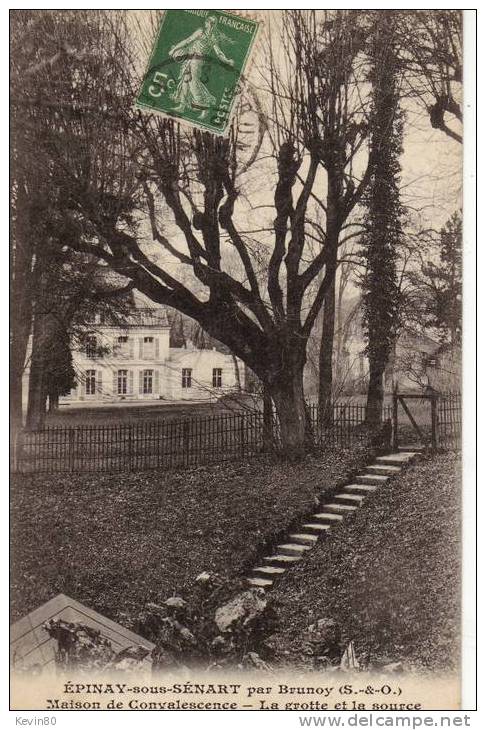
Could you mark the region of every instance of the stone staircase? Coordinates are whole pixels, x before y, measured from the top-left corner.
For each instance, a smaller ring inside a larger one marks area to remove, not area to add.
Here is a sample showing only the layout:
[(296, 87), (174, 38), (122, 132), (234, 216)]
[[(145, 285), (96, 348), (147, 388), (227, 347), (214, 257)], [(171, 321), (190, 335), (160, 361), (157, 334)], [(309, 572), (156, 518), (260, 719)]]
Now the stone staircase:
[(250, 586), (271, 589), (277, 580), (321, 540), (326, 536), (333, 526), (341, 522), (358, 509), (369, 494), (373, 493), (389, 480), (401, 473), (402, 469), (416, 459), (422, 449), (415, 447), (406, 450), (402, 446), (398, 452), (378, 457), (373, 464), (364, 468), (363, 473), (355, 477), (353, 482), (342, 488), (338, 493), (331, 497), (327, 495), (326, 499), (311, 518), (303, 524), (299, 530), (292, 533), (276, 547), (275, 553), (262, 558), (262, 563), (253, 569), (247, 579)]

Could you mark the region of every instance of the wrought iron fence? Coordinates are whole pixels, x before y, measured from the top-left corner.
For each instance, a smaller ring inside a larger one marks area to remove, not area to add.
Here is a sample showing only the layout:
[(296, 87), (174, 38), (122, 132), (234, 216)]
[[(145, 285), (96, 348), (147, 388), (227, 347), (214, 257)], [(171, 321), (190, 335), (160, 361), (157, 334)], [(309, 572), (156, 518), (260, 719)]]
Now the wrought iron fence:
[[(168, 421), (143, 421), (131, 424), (60, 427), (50, 427), (38, 432), (19, 432), (11, 456), (11, 467), (14, 472), (31, 473), (136, 471), (157, 468), (164, 469), (218, 463), (251, 456), (262, 452), (271, 447), (278, 447), (280, 442), (278, 422), (274, 417), (271, 432), (266, 434), (262, 413), (258, 411), (245, 411), (235, 413)], [(335, 403), (324, 418), (319, 418), (317, 404), (309, 405), (308, 412), (313, 440), (316, 446), (326, 448), (350, 448), (365, 442), (371, 436), (365, 425), (365, 406), (357, 404)], [(461, 444), (461, 397), (457, 394), (451, 394), (437, 399), (437, 443), (440, 448), (458, 449)], [(392, 405), (383, 408), (383, 420), (392, 419)]]
[(452, 449), (457, 450), (461, 448), (462, 442), (462, 397), (460, 393), (453, 393), (441, 396), (437, 399), (437, 423), (436, 427), (437, 437), (437, 444), (439, 448)]
[[(279, 427), (274, 417), (271, 433), (265, 433), (263, 414), (257, 410), (168, 421), (143, 421), (138, 423), (101, 426), (50, 427), (38, 432), (19, 432), (11, 458), (12, 470), (23, 473), (92, 472), (133, 471), (158, 468), (163, 469), (218, 463), (254, 455), (279, 444)], [(317, 406), (313, 404), (307, 408), (314, 442), (318, 447), (337, 448), (349, 448), (363, 442), (369, 434), (364, 427), (365, 409), (363, 405), (335, 403), (325, 419), (319, 419)], [(383, 418), (390, 418), (391, 412), (388, 406), (384, 409)]]

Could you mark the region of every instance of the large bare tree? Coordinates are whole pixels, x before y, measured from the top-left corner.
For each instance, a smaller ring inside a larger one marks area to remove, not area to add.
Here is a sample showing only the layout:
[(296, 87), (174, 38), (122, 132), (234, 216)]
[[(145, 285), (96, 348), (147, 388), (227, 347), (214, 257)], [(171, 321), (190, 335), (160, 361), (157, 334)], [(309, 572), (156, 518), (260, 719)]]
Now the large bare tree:
[[(248, 85), (228, 139), (202, 132), (185, 130), (171, 120), (134, 111), (131, 104), (140, 78), (140, 59), (133, 53), (123, 14), (92, 14), (88, 22), (96, 24), (97, 51), (88, 37), (83, 58), (67, 56), (69, 83), (56, 78), (56, 89), (41, 102), (55, 109), (55, 123), (42, 128), (51, 163), (61, 174), (62, 195), (73, 225), (79, 225), (79, 236), (65, 241), (78, 250), (99, 257), (154, 301), (175, 308), (199, 322), (205, 330), (225, 344), (257, 374), (274, 400), (280, 424), (283, 444), (289, 457), (301, 455), (308, 435), (303, 383), (307, 340), (335, 276), (337, 239), (367, 183), (366, 166), (359, 173), (352, 164), (368, 133), (359, 68), (365, 27), (353, 13), (333, 16), (305, 12), (293, 14), (281, 49), (287, 67), (298, 71), (293, 92), (286, 100), (281, 87), (261, 90), (262, 97), (270, 92), (270, 102), (258, 101), (258, 91)], [(263, 201), (267, 207), (270, 233), (259, 240), (246, 234), (248, 214)], [(313, 205), (317, 204), (326, 209), (326, 230), (320, 247), (311, 246)], [(296, 44), (301, 34), (308, 50), (304, 58)], [(328, 174), (327, 192), (317, 174), (324, 168)], [(325, 82), (329, 58), (338, 58)], [(254, 119), (253, 138), (245, 119)], [(283, 115), (279, 120), (272, 112), (280, 105)], [(264, 122), (269, 135), (262, 145)], [(234, 256), (239, 260), (239, 274), (235, 273)], [(357, 105), (351, 121), (350, 101)], [(44, 65), (51, 74), (55, 63)], [(312, 78), (320, 80), (317, 91)]]

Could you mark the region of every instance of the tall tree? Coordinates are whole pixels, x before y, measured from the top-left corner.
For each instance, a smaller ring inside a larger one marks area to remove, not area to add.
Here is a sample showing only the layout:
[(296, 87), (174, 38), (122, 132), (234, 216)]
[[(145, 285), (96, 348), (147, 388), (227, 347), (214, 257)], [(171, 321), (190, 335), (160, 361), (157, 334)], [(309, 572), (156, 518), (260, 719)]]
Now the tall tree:
[[(366, 141), (370, 132), (368, 98), (365, 84), (366, 50), (371, 23), (369, 14), (362, 11), (347, 10), (343, 11), (287, 11), (284, 40), (291, 68), (290, 83), (286, 88), (281, 80), (274, 87), (276, 98), (294, 99), (299, 134), (325, 174), (319, 177), (312, 199), (319, 212), (317, 220), (308, 217), (305, 223), (307, 234), (318, 246), (317, 261), (323, 261), (327, 283), (323, 295), (320, 316), (321, 336), (319, 358), (319, 411), (321, 420), (326, 420), (332, 412), (333, 360), (336, 308), (336, 273), (338, 265), (338, 252), (341, 245), (359, 234), (359, 228), (351, 217), (362, 199), (372, 169), (366, 160)], [(280, 120), (285, 120), (285, 102), (276, 109)]]
[[(251, 85), (242, 97), (230, 136), (225, 140), (200, 131), (189, 132), (172, 121), (134, 111), (132, 104), (139, 81), (139, 58), (134, 58), (128, 30), (123, 27), (125, 16), (117, 14), (106, 17), (95, 15), (96, 22), (105, 23), (96, 50), (95, 73), (75, 56), (69, 58), (54, 91), (47, 97), (56, 110), (56, 123), (44, 129), (52, 166), (62, 171), (63, 199), (67, 201), (72, 219), (82, 222), (84, 235), (67, 243), (78, 250), (100, 258), (155, 302), (171, 306), (196, 320), (208, 334), (225, 344), (259, 376), (275, 403), (285, 451), (291, 458), (303, 454), (307, 435), (303, 380), (307, 341), (335, 274), (336, 262), (329, 252), (334, 250), (335, 237), (363, 192), (365, 182), (340, 166), (337, 180), (330, 173), (330, 205), (328, 209), (330, 243), (312, 254), (310, 244), (311, 200), (323, 198), (316, 176), (321, 163), (333, 170), (332, 157), (353, 155), (367, 134), (367, 127), (358, 120), (348, 136), (338, 125), (329, 139), (321, 129), (301, 127), (303, 102), (313, 105), (311, 74), (322, 71), (324, 58), (313, 52), (313, 67), (306, 71), (306, 84), (286, 102), (286, 119), (294, 120), (283, 128), (275, 117), (265, 120), (276, 151), (274, 162), (255, 167), (262, 139), (263, 110)], [(263, 181), (273, 176), (276, 181), (265, 192), (274, 215), (271, 237), (259, 242), (269, 252), (263, 277), (254, 253), (255, 241), (248, 238), (241, 223), (249, 209), (241, 191), (251, 168), (252, 175), (260, 168), (261, 182), (254, 201), (261, 200)], [(348, 80), (348, 97), (354, 83), (355, 99), (359, 100), (351, 65), (359, 76), (358, 48), (348, 60), (349, 44), (341, 49)], [(244, 107), (250, 107), (257, 122), (253, 154), (247, 156), (244, 123)], [(134, 211), (141, 191), (145, 197), (152, 238), (149, 246), (143, 221)], [(298, 70), (303, 60), (291, 43), (285, 52)], [(228, 250), (239, 257), (239, 274), (227, 266)], [(309, 40), (319, 44), (319, 19)], [(311, 296), (312, 286), (322, 271), (321, 281)], [(330, 104), (329, 115), (336, 115), (336, 105)], [(79, 72), (75, 88), (69, 81)], [(359, 38), (353, 38), (351, 51)]]
[(399, 296), (396, 266), (398, 250), (402, 237), (402, 206), (400, 200), (400, 157), (402, 152), (403, 118), (399, 105), (399, 77), (400, 69), (397, 51), (396, 28), (393, 11), (382, 11), (377, 15), (371, 50), (372, 66), (370, 74), (373, 102), (370, 154), (372, 172), (366, 198), (367, 208), (363, 241), (363, 253), (366, 263), (366, 272), (362, 281), (363, 295), (363, 320), (367, 341), (367, 351), (369, 362), (369, 382), (366, 415), (368, 423), (375, 425), (380, 423), (384, 396), (383, 377), (396, 335), (398, 324), (398, 306)]
[[(27, 427), (40, 429), (44, 422), (48, 393), (55, 399), (52, 373), (65, 357), (55, 361), (55, 351), (66, 354), (65, 341), (80, 318), (99, 296), (93, 277), (99, 267), (96, 258), (77, 255), (75, 264), (67, 246), (91, 238), (92, 232), (73, 208), (66, 182), (65, 164), (74, 176), (99, 173), (89, 166), (89, 151), (93, 141), (80, 116), (80, 106), (93, 103), (93, 98), (83, 94), (95, 77), (98, 84), (109, 84), (114, 63), (101, 74), (98, 45), (102, 40), (101, 29), (112, 21), (109, 12), (104, 19), (98, 12), (76, 11), (13, 11), (12, 18), (11, 114), (13, 123), (11, 196), (12, 200), (11, 290), (11, 409), (13, 430), (22, 424), (22, 378), (27, 362), (27, 347), (30, 333), (32, 337)], [(77, 149), (65, 150), (63, 165), (55, 164), (56, 148), (75, 143)], [(62, 109), (70, 109), (71, 137), (66, 134)], [(65, 361), (65, 374), (69, 380), (69, 364)], [(105, 123), (106, 135), (112, 134)]]
[(414, 264), (406, 274), (406, 286), (402, 307), (408, 326), (415, 331), (422, 331), (425, 326), (432, 336), (451, 349), (460, 348), (462, 336), (462, 214), (456, 211), (439, 231), (432, 229), (419, 232), (413, 246)]

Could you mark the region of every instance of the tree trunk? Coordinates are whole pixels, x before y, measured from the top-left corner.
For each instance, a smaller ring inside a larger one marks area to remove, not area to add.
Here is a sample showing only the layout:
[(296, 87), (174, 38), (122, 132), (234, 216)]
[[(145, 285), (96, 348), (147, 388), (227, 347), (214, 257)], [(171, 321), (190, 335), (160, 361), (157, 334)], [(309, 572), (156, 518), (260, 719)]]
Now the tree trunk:
[(59, 395), (57, 394), (49, 394), (49, 413), (55, 413), (59, 408)]
[(42, 430), (45, 424), (45, 420), (48, 394), (47, 392), (45, 359), (46, 323), (46, 316), (41, 314), (37, 314), (34, 319), (30, 373), (29, 376), (29, 386), (28, 401), (26, 421), (26, 428), (31, 431), (35, 431)]
[(385, 362), (380, 362), (370, 357), (369, 366), (370, 370), (369, 375), (369, 379), (368, 394), (366, 408), (366, 422), (373, 427), (377, 427), (381, 425), (382, 419), (382, 413), (384, 397), (383, 378), (385, 366)]
[(292, 461), (300, 459), (305, 455), (310, 440), (309, 426), (304, 397), (303, 378), (303, 364), (289, 374), (288, 378), (273, 385), (271, 392), (275, 405), (280, 427), (281, 447), (283, 454)]
[(274, 446), (273, 429), (273, 405), (271, 396), (267, 388), (264, 385), (263, 396), (263, 447), (265, 452), (272, 451)]
[(318, 404), (319, 420), (322, 425), (326, 425), (332, 418), (333, 359), (333, 349), (335, 325), (335, 279), (331, 284), (324, 300), (323, 311), (321, 337), (319, 356), (319, 385)]
[(32, 322), (33, 300), (37, 292), (37, 280), (39, 269), (39, 264), (33, 265), (35, 246), (33, 239), (29, 213), (30, 209), (30, 200), (24, 183), (21, 179), (18, 184), (17, 201), (17, 207), (20, 212), (11, 218), (11, 226), (13, 234), (10, 249), (10, 374), (9, 382), (10, 386), (10, 420), (12, 437), (22, 425), (22, 382), (26, 361), (28, 341), (31, 333)]
[[(27, 327), (16, 318), (12, 318), (12, 327), (10, 353), (10, 363), (9, 384), (10, 402), (9, 406), (10, 414), (10, 430), (13, 439), (18, 430), (22, 428), (23, 416), (22, 410), (23, 390), (23, 377), (25, 365), (29, 332)], [(15, 326), (18, 325), (18, 329), (14, 331)], [(12, 306), (17, 306), (14, 302)]]
[(231, 354), (234, 366), (235, 377), (236, 385), (238, 392), (241, 393), (242, 389), (241, 379), (239, 367), (238, 359), (232, 352)]
[(318, 404), (319, 422), (321, 426), (332, 421), (333, 353), (335, 326), (335, 313), (336, 271), (339, 235), (339, 226), (335, 212), (337, 207), (336, 200), (339, 200), (339, 184), (334, 181), (334, 177), (330, 175), (330, 188), (327, 198), (328, 212), (326, 226), (326, 247), (328, 247), (328, 253), (326, 261), (326, 271), (333, 269), (334, 275), (325, 297), (322, 310), (322, 326), (319, 359), (319, 383)]

